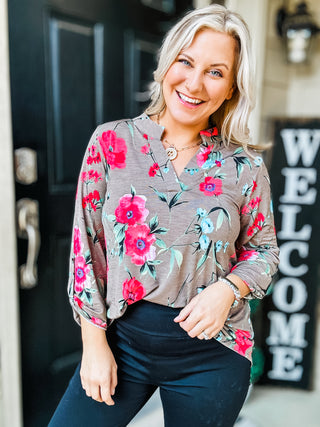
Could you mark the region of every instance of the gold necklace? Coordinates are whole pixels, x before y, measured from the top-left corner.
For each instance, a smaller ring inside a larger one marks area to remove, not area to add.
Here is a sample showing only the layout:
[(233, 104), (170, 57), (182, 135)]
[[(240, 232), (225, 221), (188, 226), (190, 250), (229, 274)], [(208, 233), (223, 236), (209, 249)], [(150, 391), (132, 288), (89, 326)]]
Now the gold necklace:
[(178, 149), (178, 148), (173, 145), (174, 144), (169, 143), (167, 139), (165, 139), (162, 141), (170, 146), (167, 149), (166, 147), (166, 152), (168, 159), (172, 161), (173, 160), (177, 157), (179, 152), (193, 148), (200, 145), (201, 143), (201, 141), (194, 144), (190, 146), (186, 146)]
[[(202, 141), (201, 140), (194, 144), (189, 146), (187, 146), (180, 148), (175, 147), (175, 145), (171, 143), (166, 139), (162, 139), (164, 143), (169, 145), (169, 147), (165, 149), (168, 159), (171, 161), (177, 158), (179, 152), (186, 150), (188, 150), (197, 146), (201, 145)], [(160, 119), (159, 121), (160, 115), (159, 113), (157, 116), (157, 124), (160, 125)]]

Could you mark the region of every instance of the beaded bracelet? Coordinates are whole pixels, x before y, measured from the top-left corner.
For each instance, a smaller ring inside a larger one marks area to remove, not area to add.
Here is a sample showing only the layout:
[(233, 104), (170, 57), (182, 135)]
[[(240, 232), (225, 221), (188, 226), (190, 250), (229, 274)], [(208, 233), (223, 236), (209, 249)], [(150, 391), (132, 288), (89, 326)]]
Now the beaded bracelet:
[(240, 291), (236, 284), (231, 281), (230, 279), (226, 278), (219, 278), (219, 282), (220, 281), (228, 285), (231, 290), (233, 291), (235, 298), (235, 299), (231, 307), (232, 308), (236, 307), (238, 305), (239, 301), (241, 298)]

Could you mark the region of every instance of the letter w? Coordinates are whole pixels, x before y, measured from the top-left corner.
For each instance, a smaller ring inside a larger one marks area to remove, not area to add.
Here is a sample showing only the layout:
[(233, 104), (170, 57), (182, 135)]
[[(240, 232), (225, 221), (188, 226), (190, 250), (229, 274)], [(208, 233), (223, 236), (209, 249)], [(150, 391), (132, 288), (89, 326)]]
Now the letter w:
[(301, 156), (303, 166), (308, 167), (312, 166), (318, 151), (320, 144), (320, 130), (318, 129), (314, 130), (310, 129), (283, 129), (280, 133), (284, 143), (284, 146), (288, 164), (290, 166), (296, 166)]

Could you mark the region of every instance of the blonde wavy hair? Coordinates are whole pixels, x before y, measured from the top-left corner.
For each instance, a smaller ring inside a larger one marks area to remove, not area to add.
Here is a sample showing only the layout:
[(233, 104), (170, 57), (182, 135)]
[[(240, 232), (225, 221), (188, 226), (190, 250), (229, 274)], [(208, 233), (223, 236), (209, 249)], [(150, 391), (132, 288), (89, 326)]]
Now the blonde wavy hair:
[(154, 80), (151, 84), (151, 102), (145, 112), (149, 115), (159, 115), (166, 106), (162, 88), (163, 81), (168, 70), (182, 50), (190, 46), (195, 36), (200, 30), (209, 29), (230, 35), (235, 39), (237, 47), (234, 68), (234, 89), (232, 99), (224, 101), (217, 111), (212, 114), (210, 121), (218, 127), (223, 141), (226, 145), (230, 142), (243, 145), (246, 149), (250, 141), (248, 122), (249, 116), (254, 106), (255, 94), (254, 81), (255, 63), (251, 46), (251, 38), (247, 25), (241, 16), (227, 9), (223, 6), (215, 4), (204, 8), (197, 9), (186, 14), (167, 34), (159, 51), (157, 68), (154, 73)]

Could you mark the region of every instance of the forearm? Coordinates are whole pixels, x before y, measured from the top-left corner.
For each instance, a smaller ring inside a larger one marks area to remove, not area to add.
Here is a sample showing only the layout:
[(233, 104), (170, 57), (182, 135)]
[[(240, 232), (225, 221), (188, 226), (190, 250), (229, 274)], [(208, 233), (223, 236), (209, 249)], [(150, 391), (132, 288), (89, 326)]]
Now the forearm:
[(83, 348), (85, 348), (88, 346), (101, 344), (106, 346), (107, 342), (105, 330), (102, 329), (94, 325), (83, 317), (81, 316), (80, 320), (81, 322), (81, 334), (82, 338)]

